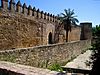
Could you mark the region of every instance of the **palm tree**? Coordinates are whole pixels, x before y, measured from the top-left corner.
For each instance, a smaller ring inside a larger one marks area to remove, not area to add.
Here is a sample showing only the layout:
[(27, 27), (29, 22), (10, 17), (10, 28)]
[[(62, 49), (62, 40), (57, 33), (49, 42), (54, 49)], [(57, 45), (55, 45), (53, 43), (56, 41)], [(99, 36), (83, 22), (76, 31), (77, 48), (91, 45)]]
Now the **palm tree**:
[(59, 15), (58, 18), (62, 23), (64, 26), (65, 31), (66, 29), (66, 42), (68, 42), (68, 32), (71, 31), (71, 25), (76, 25), (76, 21), (78, 23), (79, 22), (77, 18), (75, 17), (78, 17), (74, 15), (74, 13), (75, 15), (74, 10), (70, 10), (70, 7), (67, 11), (67, 9), (64, 9), (64, 12), (66, 13), (61, 13), (60, 17)]

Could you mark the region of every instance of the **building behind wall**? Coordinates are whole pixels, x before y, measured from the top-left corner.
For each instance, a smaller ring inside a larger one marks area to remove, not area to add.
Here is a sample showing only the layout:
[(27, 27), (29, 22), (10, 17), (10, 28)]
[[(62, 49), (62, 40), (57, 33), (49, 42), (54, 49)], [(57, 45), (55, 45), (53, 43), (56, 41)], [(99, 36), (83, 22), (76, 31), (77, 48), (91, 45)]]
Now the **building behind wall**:
[(84, 23), (80, 23), (81, 29), (81, 38), (79, 39), (83, 40), (92, 39), (92, 23), (86, 22)]
[[(64, 43), (66, 39), (66, 31), (64, 29), (63, 25), (60, 24), (58, 19), (57, 18), (57, 17), (52, 14), (45, 12), (35, 8), (35, 7), (27, 6), (24, 2), (23, 6), (19, 0), (16, 4), (14, 0), (10, 0), (10, 2), (7, 1), (9, 0), (1, 0), (2, 5), (0, 9), (0, 49), (4, 49), (19, 48), (31, 47), (35, 46), (51, 44), (60, 43)], [(83, 38), (83, 36), (81, 36), (79, 35), (84, 33), (84, 37), (86, 40), (87, 39), (90, 37), (91, 37), (91, 24), (85, 24), (81, 26), (72, 26), (72, 30), (73, 31), (69, 32), (68, 41), (79, 41), (80, 39), (80, 37)], [(90, 27), (90, 30), (87, 35), (85, 33), (85, 31), (89, 29)], [(82, 29), (81, 28), (81, 27), (85, 29), (84, 30)], [(83, 26), (87, 26), (86, 28)], [(85, 36), (87, 36), (87, 38), (86, 39)], [(89, 33), (89, 37), (88, 35)]]

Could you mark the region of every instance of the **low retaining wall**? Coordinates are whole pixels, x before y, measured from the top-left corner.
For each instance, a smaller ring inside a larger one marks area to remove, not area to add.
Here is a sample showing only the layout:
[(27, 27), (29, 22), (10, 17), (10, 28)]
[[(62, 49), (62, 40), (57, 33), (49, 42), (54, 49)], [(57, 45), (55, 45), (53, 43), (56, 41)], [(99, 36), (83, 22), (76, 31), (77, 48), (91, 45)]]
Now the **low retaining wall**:
[(3, 61), (8, 61), (21, 64), (28, 65), (36, 67), (49, 67), (47, 66), (55, 63), (58, 63), (62, 65), (63, 63), (63, 65), (73, 58), (74, 58), (83, 52), (87, 50), (86, 49), (90, 47), (91, 41), (89, 40), (81, 40), (83, 41), (71, 42), (72, 43), (58, 44), (45, 46), (33, 47), (29, 48), (17, 49), (2, 51), (0, 51), (0, 60)]
[[(0, 75), (60, 75), (58, 74), (62, 75), (59, 73), (61, 72), (51, 71), (47, 69), (38, 68), (27, 66), (21, 65), (14, 63), (7, 62), (1, 61), (0, 62)], [(63, 75), (64, 75), (64, 74), (63, 73)]]

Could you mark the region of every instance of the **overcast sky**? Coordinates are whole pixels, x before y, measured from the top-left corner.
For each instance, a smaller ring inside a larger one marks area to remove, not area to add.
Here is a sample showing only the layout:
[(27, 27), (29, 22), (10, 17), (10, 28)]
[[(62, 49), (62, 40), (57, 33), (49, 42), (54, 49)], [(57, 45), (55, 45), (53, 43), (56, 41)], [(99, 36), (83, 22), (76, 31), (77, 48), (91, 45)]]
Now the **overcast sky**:
[[(39, 9), (53, 14), (56, 15), (62, 12), (65, 12), (62, 10), (66, 9), (71, 8), (69, 9), (74, 9), (75, 13), (78, 17), (77, 17), (81, 24), (81, 22), (92, 22), (93, 23), (93, 27), (94, 26), (98, 24), (100, 24), (100, 14), (99, 16), (100, 12), (100, 0), (20, 0), (23, 5), (24, 2), (28, 5), (26, 6), (31, 5), (33, 8), (34, 6), (38, 9), (39, 7)], [(19, 0), (15, 0), (16, 2)]]

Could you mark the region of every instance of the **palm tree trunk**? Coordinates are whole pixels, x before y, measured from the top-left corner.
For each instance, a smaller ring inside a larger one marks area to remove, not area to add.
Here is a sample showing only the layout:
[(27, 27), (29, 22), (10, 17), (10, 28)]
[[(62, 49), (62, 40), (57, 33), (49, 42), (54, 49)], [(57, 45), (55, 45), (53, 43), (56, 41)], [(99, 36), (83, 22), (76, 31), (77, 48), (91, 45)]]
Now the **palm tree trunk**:
[(66, 30), (66, 42), (68, 42), (68, 30)]

